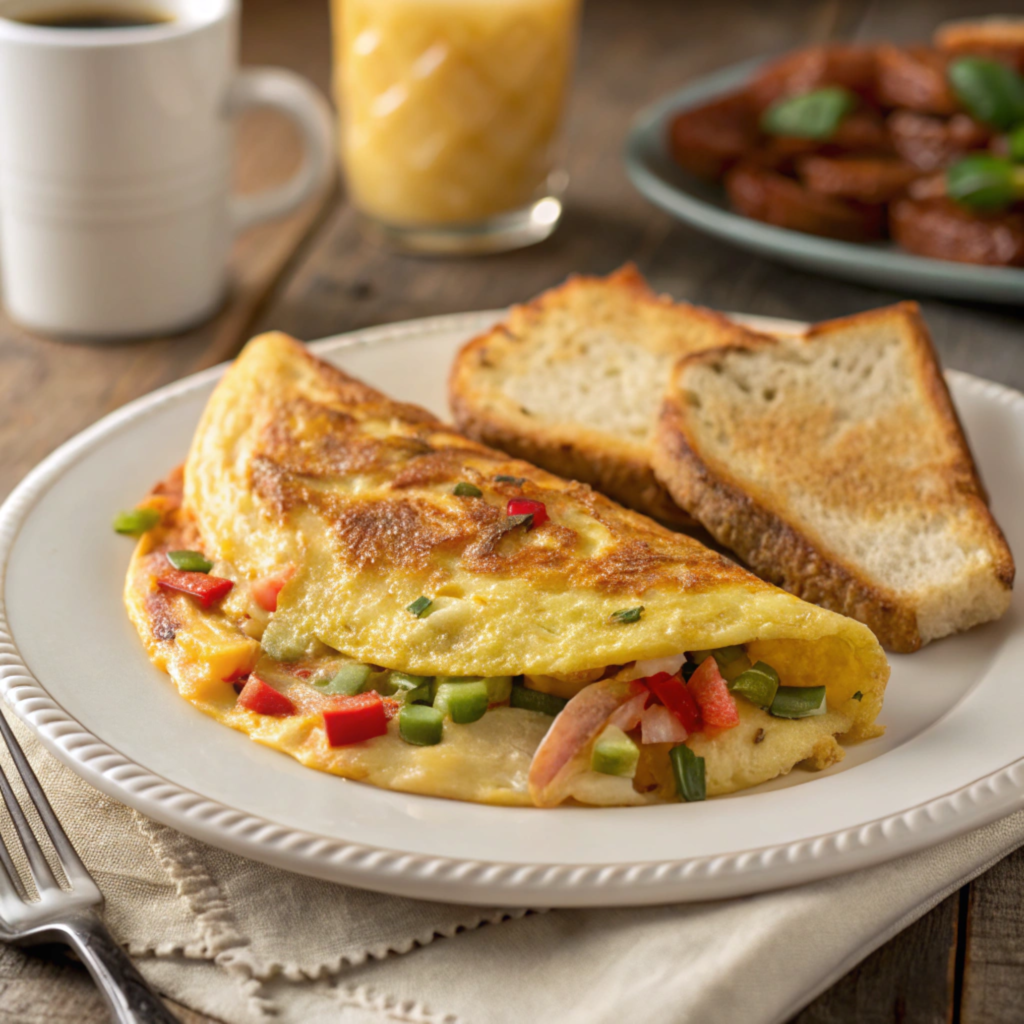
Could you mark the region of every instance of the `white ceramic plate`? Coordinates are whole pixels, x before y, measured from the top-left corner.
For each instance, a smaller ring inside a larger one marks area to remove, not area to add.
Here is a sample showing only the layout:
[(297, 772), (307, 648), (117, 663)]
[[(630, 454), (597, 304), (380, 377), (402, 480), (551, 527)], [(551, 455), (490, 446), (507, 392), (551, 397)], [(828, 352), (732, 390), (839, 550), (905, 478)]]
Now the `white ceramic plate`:
[[(893, 673), (883, 714), (886, 737), (852, 748), (843, 764), (818, 775), (801, 771), (753, 791), (700, 804), (643, 808), (538, 810), (487, 807), (383, 791), (313, 771), (206, 718), (178, 696), (166, 677), (151, 666), (121, 606), (121, 587), (133, 542), (111, 532), (113, 512), (132, 505), (185, 454), (198, 418), (221, 368), (163, 389), (114, 413), (58, 450), (29, 475), (0, 510), (0, 565), (4, 574), (0, 608), (0, 684), (7, 701), (59, 758), (100, 789), (160, 821), (213, 844), (293, 870), (377, 890), (419, 897), (501, 905), (556, 906), (649, 903), (733, 896), (840, 873), (897, 856), (976, 827), (1018, 808), (1024, 794), (1024, 688), (1020, 684), (1024, 655), (1020, 595), (1003, 621), (893, 660)], [(445, 413), (445, 375), (456, 347), (495, 319), (493, 313), (424, 320), (319, 342), (319, 354), (391, 394)], [(953, 393), (1012, 547), (1024, 551), (1024, 524), (1017, 512), (1024, 497), (1024, 396), (961, 374), (950, 374)]]

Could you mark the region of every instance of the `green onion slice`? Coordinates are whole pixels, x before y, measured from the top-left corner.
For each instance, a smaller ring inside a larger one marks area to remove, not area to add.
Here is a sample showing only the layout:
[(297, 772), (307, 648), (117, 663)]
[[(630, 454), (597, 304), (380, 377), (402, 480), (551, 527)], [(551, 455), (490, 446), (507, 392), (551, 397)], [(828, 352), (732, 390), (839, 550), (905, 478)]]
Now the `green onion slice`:
[(520, 487), (525, 481), (526, 478), (516, 477), (509, 475), (496, 475), (494, 478), (495, 482), (506, 483), (512, 484)]
[(449, 716), (456, 724), (466, 724), (476, 721), (485, 714), (489, 706), (488, 689), (482, 681), (438, 683), (433, 705), (443, 716)]
[(825, 714), (827, 710), (826, 697), (826, 690), (825, 686), (807, 687), (779, 686), (768, 713), (776, 717), (795, 719)]
[(705, 759), (697, 756), (685, 745), (680, 745), (671, 749), (669, 753), (678, 793), (682, 800), (688, 802), (704, 801), (706, 797)]
[(511, 707), (537, 712), (554, 717), (562, 711), (568, 702), (566, 699), (550, 694), (531, 689), (521, 685), (512, 685), (509, 699)]
[(481, 498), (483, 493), (480, 488), (471, 483), (465, 482), (458, 482), (454, 488), (453, 492), (455, 496), (466, 497)]
[(167, 552), (167, 559), (176, 570), (208, 573), (213, 567), (213, 562), (200, 552), (191, 550), (177, 550)]
[(439, 685), (447, 683), (483, 683), (487, 689), (489, 704), (505, 703), (509, 698), (513, 682), (513, 676), (478, 677), (480, 676), (457, 677), (451, 676), (438, 676), (436, 681)]
[(371, 666), (355, 663), (349, 663), (342, 666), (334, 676), (328, 679), (315, 681), (313, 685), (324, 694), (352, 696), (362, 693), (366, 687), (372, 673)]
[(592, 750), (591, 769), (598, 773), (616, 776), (634, 778), (639, 758), (639, 748), (626, 734), (622, 729), (614, 725), (607, 725), (598, 737)]
[(394, 692), (410, 693), (425, 686), (429, 686), (431, 682), (431, 677), (418, 676), (394, 670), (390, 670), (387, 676), (387, 680)]
[(424, 618), (433, 603), (432, 599), (425, 596), (420, 596), (406, 608), (408, 611), (417, 618)]
[(644, 605), (632, 608), (619, 610), (612, 613), (610, 617), (612, 621), (622, 624), (629, 624), (639, 622), (644, 611)]
[(432, 680), (419, 687), (406, 693), (405, 700), (407, 704), (421, 703), (423, 704), (432, 705), (435, 691), (435, 682)]
[(157, 510), (149, 508), (140, 508), (117, 513), (113, 521), (113, 528), (117, 533), (126, 535), (139, 536), (151, 529), (160, 522), (161, 514)]
[(843, 119), (856, 106), (856, 96), (847, 89), (837, 86), (826, 86), (798, 96), (780, 98), (770, 105), (761, 117), (761, 129), (768, 134), (779, 136), (811, 139), (822, 141), (831, 138), (838, 129)]
[(402, 739), (413, 745), (428, 746), (440, 743), (443, 736), (443, 713), (432, 707), (415, 704), (405, 704), (398, 714), (399, 732)]
[(482, 680), (488, 691), (488, 699), (490, 704), (502, 704), (509, 701), (513, 685), (513, 676), (495, 676), (487, 677)]
[(1014, 70), (1001, 62), (981, 57), (964, 56), (950, 63), (947, 72), (947, 78), (956, 97), (974, 118), (1004, 131), (1024, 120), (1024, 78)]
[(766, 663), (759, 661), (753, 667), (743, 672), (728, 684), (728, 688), (731, 692), (742, 696), (756, 706), (766, 710), (771, 707), (779, 687), (779, 677), (776, 671)]

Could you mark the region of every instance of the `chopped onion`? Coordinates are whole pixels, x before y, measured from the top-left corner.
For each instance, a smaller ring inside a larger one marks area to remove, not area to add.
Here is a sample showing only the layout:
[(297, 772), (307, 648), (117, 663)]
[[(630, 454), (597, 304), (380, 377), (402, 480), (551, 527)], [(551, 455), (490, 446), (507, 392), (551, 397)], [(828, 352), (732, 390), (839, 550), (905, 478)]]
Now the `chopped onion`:
[(646, 690), (633, 697), (614, 711), (608, 720), (608, 724), (614, 725), (626, 732), (633, 730), (640, 724), (646, 703), (651, 696)]
[(682, 743), (688, 738), (687, 730), (669, 709), (662, 705), (655, 704), (643, 711), (640, 719), (642, 740), (642, 744), (661, 743)]
[(630, 671), (629, 678), (634, 679), (646, 678), (665, 671), (670, 675), (676, 675), (687, 659), (685, 653), (661, 658), (637, 661)]

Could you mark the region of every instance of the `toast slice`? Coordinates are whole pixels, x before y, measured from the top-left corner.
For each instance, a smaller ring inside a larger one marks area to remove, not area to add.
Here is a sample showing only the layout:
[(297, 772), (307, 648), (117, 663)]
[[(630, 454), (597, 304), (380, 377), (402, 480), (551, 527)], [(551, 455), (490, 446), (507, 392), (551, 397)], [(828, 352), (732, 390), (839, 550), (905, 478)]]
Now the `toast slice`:
[(712, 535), (764, 577), (803, 598), (865, 622), (887, 648), (907, 653), (934, 639), (1001, 616), (1009, 605), (1014, 572), (1012, 555), (992, 514), (917, 304), (906, 303), (815, 326), (803, 338), (759, 340), (683, 358), (674, 370), (657, 431), (653, 465), (668, 490)]
[(651, 447), (657, 416), (672, 366), (683, 354), (742, 342), (749, 333), (720, 315), (655, 294), (631, 264), (605, 277), (575, 276), (525, 305), (513, 307), (505, 321), (466, 345), (457, 356), (450, 374), (450, 405), (457, 426), (471, 437), (565, 477), (586, 482), (621, 503), (675, 526), (694, 526), (692, 518), (676, 506), (651, 469)]

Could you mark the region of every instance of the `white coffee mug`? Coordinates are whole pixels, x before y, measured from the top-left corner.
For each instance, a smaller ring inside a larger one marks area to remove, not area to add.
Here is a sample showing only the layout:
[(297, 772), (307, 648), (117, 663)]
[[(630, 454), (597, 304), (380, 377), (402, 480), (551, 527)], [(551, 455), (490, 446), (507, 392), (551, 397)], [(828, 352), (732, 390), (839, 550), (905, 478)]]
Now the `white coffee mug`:
[[(0, 0), (0, 265), (6, 309), (16, 321), (41, 332), (96, 340), (163, 334), (191, 326), (213, 313), (226, 293), (228, 248), (234, 234), (258, 223), (287, 214), (324, 186), (334, 172), (333, 118), (325, 100), (305, 79), (281, 69), (238, 69), (238, 8), (236, 0)], [(230, 196), (234, 116), (254, 106), (272, 107), (292, 118), (304, 141), (305, 161), (289, 182), (265, 192), (241, 197)], [(68, 28), (18, 22), (59, 14), (141, 10), (165, 13), (168, 22), (123, 28)]]

